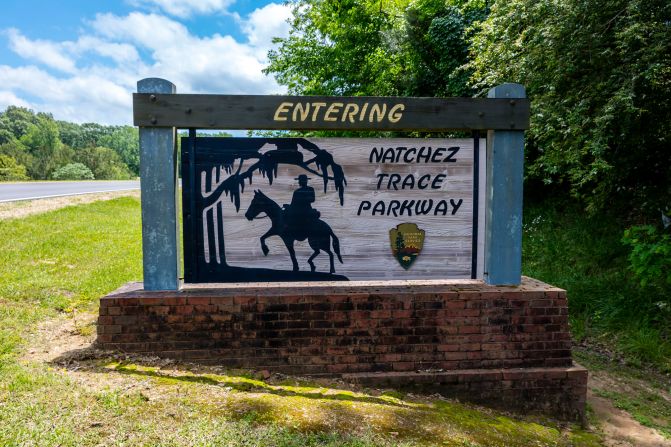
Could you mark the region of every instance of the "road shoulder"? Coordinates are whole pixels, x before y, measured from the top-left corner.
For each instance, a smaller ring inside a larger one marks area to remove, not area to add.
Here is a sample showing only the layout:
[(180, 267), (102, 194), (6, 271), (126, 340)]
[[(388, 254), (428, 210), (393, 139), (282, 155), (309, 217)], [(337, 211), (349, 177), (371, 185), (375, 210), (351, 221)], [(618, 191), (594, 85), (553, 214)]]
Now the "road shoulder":
[(84, 204), (99, 201), (111, 200), (123, 196), (127, 196), (140, 197), (140, 190), (126, 190), (124, 191), (119, 191), (100, 193), (95, 193), (30, 200), (0, 203), (0, 220), (6, 220), (25, 217), (30, 215), (43, 213), (68, 206)]

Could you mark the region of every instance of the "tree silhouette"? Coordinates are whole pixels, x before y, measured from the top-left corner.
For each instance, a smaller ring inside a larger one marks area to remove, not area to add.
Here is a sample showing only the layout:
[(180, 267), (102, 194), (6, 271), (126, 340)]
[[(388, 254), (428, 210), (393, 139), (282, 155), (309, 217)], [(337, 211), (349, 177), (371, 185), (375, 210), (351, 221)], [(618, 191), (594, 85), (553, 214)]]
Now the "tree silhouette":
[(398, 256), (402, 255), (405, 244), (403, 236), (400, 230), (397, 234), (396, 241), (396, 246), (397, 256)]

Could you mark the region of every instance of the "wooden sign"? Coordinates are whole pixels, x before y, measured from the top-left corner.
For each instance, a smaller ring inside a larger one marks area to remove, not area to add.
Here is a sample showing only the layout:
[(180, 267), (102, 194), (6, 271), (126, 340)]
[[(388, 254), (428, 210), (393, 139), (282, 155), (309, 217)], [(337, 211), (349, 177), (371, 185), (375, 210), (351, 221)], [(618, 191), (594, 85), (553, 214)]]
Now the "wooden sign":
[(500, 129), (504, 130), (521, 130), (529, 128), (529, 101), (525, 98), (433, 98), (375, 97), (291, 96), (162, 94), (139, 94), (134, 94), (134, 124), (139, 126), (214, 129), (279, 129), (312, 130), (324, 129), (339, 130), (410, 130), (443, 131), (447, 129), (480, 130)]
[(185, 282), (289, 281), (470, 278), (478, 275), (482, 262), (477, 249), (480, 227), (477, 223), (478, 208), (482, 205), (478, 160), (484, 160), (485, 141), (472, 139), (224, 138), (190, 138), (182, 139), (182, 163), (185, 260)]
[[(187, 282), (220, 281), (261, 281), (294, 279), (415, 278), (440, 278), (477, 277), (492, 285), (519, 285), (521, 269), (524, 130), (529, 128), (529, 104), (524, 87), (518, 84), (501, 84), (489, 90), (486, 98), (455, 98), (221, 95), (177, 94), (176, 86), (165, 79), (149, 78), (138, 81), (138, 92), (133, 95), (134, 124), (139, 126), (142, 190), (143, 278), (145, 290), (178, 290), (182, 283), (180, 247), (183, 238), (185, 249), (184, 277)], [(484, 141), (388, 140), (304, 140), (286, 144), (274, 139), (209, 141), (195, 138), (197, 129), (236, 129), (410, 131), (484, 130), (488, 139), (486, 154)], [(261, 205), (265, 197), (277, 205), (291, 231), (283, 237), (262, 213), (244, 222), (252, 204)], [(184, 237), (179, 238), (177, 213), (179, 185), (175, 136), (177, 128), (189, 129), (190, 138), (182, 145)], [(300, 222), (315, 229), (312, 246), (305, 228), (296, 227)], [(431, 146), (431, 155), (411, 150)], [(334, 266), (326, 248), (326, 229)], [(339, 258), (331, 233), (338, 239)], [(291, 206), (298, 191), (297, 207)], [(370, 160), (372, 147), (378, 150)], [(379, 153), (380, 147), (393, 151)]]

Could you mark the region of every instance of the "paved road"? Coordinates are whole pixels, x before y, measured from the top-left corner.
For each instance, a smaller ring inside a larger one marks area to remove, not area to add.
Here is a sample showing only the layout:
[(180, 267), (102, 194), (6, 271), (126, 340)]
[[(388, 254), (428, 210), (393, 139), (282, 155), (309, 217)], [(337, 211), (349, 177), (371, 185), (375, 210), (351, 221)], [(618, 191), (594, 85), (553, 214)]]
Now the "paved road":
[(130, 181), (86, 181), (58, 182), (37, 182), (15, 183), (0, 183), (0, 202), (4, 202), (63, 196), (76, 195), (90, 193), (140, 189), (140, 184), (139, 180), (132, 180)]

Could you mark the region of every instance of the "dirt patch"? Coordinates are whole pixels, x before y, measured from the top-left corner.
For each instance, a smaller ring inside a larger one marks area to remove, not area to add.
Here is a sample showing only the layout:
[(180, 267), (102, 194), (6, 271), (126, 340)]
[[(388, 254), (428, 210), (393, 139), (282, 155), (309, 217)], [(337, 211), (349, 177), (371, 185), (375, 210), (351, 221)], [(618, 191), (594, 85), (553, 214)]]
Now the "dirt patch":
[(604, 433), (604, 445), (607, 447), (667, 447), (671, 446), (671, 440), (666, 439), (654, 430), (644, 426), (635, 420), (626, 412), (616, 408), (610, 400), (594, 395), (593, 390), (588, 390), (588, 402), (594, 412), (599, 424), (599, 429)]
[(624, 378), (605, 371), (590, 371), (588, 386), (588, 403), (594, 412), (599, 428), (604, 433), (604, 445), (608, 447), (671, 447), (671, 440), (664, 437), (654, 429), (643, 426), (624, 410), (617, 408), (611, 400), (598, 395), (601, 392), (606, 391), (635, 396), (642, 389), (653, 392), (665, 400), (671, 402), (671, 396), (666, 390), (651, 386), (643, 380), (629, 377)]
[(111, 200), (123, 196), (127, 196), (140, 197), (140, 190), (129, 190), (127, 191), (121, 191), (102, 193), (96, 193), (71, 196), (58, 197), (21, 201), (0, 203), (0, 220), (20, 218), (35, 214), (39, 214), (68, 206), (85, 204), (97, 201)]
[(60, 357), (65, 355), (91, 349), (91, 345), (95, 340), (95, 321), (98, 316), (90, 313), (80, 313), (76, 312), (71, 314), (70, 318), (59, 318), (42, 322), (31, 335), (30, 346), (24, 357), (28, 360), (44, 363), (49, 363)]

